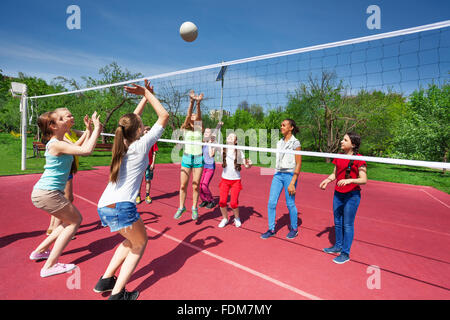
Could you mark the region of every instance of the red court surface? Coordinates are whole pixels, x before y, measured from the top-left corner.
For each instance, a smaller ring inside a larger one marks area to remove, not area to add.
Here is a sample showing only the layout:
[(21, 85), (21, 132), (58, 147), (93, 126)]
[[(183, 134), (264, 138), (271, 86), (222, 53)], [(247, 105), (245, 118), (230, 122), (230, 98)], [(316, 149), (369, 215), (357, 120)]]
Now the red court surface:
[[(231, 223), (221, 230), (217, 227), (220, 220), (219, 209), (200, 208), (198, 221), (191, 221), (192, 190), (188, 190), (187, 211), (180, 220), (174, 220), (173, 216), (178, 206), (179, 164), (161, 164), (156, 167), (152, 188), (153, 204), (140, 203), (138, 210), (148, 230), (149, 240), (145, 253), (126, 289), (141, 291), (139, 299), (158, 300), (229, 300), (378, 299), (450, 299), (450, 196), (433, 188), (372, 181), (363, 187), (362, 198), (355, 222), (355, 233), (350, 262), (339, 266), (332, 262), (333, 256), (322, 252), (334, 239), (332, 207), (333, 189), (331, 183), (325, 192), (317, 188), (324, 175), (301, 173), (297, 191), (296, 202), (299, 213), (299, 236), (292, 240), (287, 239), (289, 216), (282, 193), (277, 209), (277, 235), (264, 241), (259, 235), (267, 230), (267, 202), (272, 175), (260, 175), (260, 168), (256, 167), (242, 171), (243, 190), (240, 197), (242, 228), (237, 228)], [(96, 204), (107, 183), (108, 168), (100, 167), (95, 170), (76, 173), (74, 184), (75, 204), (84, 217), (75, 240), (70, 242), (59, 262), (74, 263), (78, 266), (75, 272), (44, 278), (38, 276), (43, 263), (29, 260), (29, 255), (44, 238), (50, 215), (32, 206), (30, 198), (32, 188), (40, 174), (0, 177), (0, 278), (0, 299), (49, 299), (53, 300), (98, 299), (105, 300), (109, 296), (94, 293), (93, 288), (105, 269), (116, 247), (122, 240), (121, 236), (100, 227)], [(211, 183), (213, 194), (217, 195), (221, 172), (220, 164)]]

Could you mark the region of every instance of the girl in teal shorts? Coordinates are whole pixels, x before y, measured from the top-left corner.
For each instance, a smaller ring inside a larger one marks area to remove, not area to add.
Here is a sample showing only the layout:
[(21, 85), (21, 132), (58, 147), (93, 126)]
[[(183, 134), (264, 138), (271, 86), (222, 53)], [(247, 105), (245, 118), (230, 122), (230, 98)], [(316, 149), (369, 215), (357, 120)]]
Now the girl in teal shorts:
[[(193, 174), (192, 185), (193, 198), (192, 211), (192, 219), (195, 220), (198, 218), (198, 209), (197, 205), (199, 196), (199, 184), (202, 173), (203, 165), (202, 145), (185, 144), (181, 165), (180, 180), (180, 190), (179, 207), (174, 216), (175, 220), (181, 218), (182, 213), (186, 211), (185, 204), (187, 190), (187, 186), (191, 173)], [(190, 102), (187, 114), (185, 121), (181, 127), (183, 133), (184, 141), (189, 142), (202, 142), (203, 131), (202, 124), (200, 104), (203, 98), (204, 94), (196, 95), (192, 89), (189, 94)], [(196, 101), (197, 111), (194, 115), (193, 113), (193, 108)]]

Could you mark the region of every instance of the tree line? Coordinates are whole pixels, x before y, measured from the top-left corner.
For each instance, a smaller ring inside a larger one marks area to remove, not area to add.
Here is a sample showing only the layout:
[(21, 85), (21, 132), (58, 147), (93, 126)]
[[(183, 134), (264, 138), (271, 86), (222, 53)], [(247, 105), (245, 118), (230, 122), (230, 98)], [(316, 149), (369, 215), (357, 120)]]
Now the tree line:
[[(281, 121), (286, 118), (291, 118), (296, 121), (300, 131), (297, 137), (301, 142), (303, 150), (334, 153), (339, 151), (339, 143), (346, 131), (354, 131), (360, 134), (363, 142), (360, 152), (365, 155), (448, 162), (450, 135), (450, 84), (446, 83), (442, 85), (432, 84), (425, 88), (418, 88), (408, 95), (391, 90), (387, 92), (375, 90), (351, 93), (333, 71), (325, 71), (314, 79), (311, 75), (306, 83), (300, 83), (295, 91), (287, 93), (287, 105), (266, 111), (259, 105), (244, 100), (239, 103), (234, 114), (224, 115), (222, 131), (239, 128), (243, 130), (254, 129), (268, 129), (268, 140), (279, 137), (270, 137), (270, 130), (279, 128)], [(41, 79), (27, 76), (21, 72), (16, 78), (8, 77), (0, 70), (0, 130), (6, 132), (19, 131), (20, 124), (19, 101), (13, 98), (9, 92), (11, 81), (27, 83), (29, 96), (42, 95), (124, 81), (140, 78), (142, 74), (130, 72), (114, 62), (99, 69), (99, 78), (82, 77), (82, 83), (59, 76), (49, 83)], [(31, 101), (30, 105), (33, 121), (29, 128), (32, 134), (37, 134), (36, 118), (40, 113), (60, 107), (68, 107), (77, 119), (81, 119), (95, 110), (100, 113), (105, 132), (114, 132), (118, 120), (122, 114), (133, 111), (138, 101), (119, 86), (76, 94), (53, 97)], [(170, 122), (163, 136), (170, 139), (173, 131), (181, 127), (186, 113), (188, 92), (179, 90), (168, 81), (160, 88), (156, 88), (156, 94), (171, 115)], [(207, 112), (202, 112), (204, 127), (215, 127), (217, 119), (211, 118)], [(156, 117), (148, 107), (143, 115), (144, 124), (150, 124), (156, 122)], [(75, 125), (81, 129), (82, 121), (80, 120)], [(103, 136), (103, 142), (107, 142), (108, 138)]]

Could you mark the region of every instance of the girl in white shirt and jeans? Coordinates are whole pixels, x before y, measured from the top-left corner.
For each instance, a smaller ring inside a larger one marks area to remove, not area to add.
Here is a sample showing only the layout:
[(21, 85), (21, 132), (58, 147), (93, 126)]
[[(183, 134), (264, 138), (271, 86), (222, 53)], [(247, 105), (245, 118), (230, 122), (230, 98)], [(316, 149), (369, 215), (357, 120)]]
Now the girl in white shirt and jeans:
[[(125, 87), (126, 92), (144, 96), (133, 113), (126, 114), (120, 118), (116, 132), (112, 152), (112, 158), (109, 182), (98, 203), (98, 212), (103, 226), (109, 226), (112, 232), (118, 231), (125, 239), (116, 250), (105, 272), (98, 282), (93, 291), (98, 292), (112, 291), (109, 300), (136, 300), (139, 294), (137, 291), (129, 292), (125, 290), (125, 286), (142, 256), (148, 240), (144, 224), (137, 211), (135, 201), (145, 169), (148, 163), (148, 152), (161, 136), (168, 121), (169, 114), (153, 94), (153, 89), (146, 80), (144, 87), (133, 84), (134, 87)], [(144, 127), (140, 116), (148, 100), (159, 118), (150, 131), (143, 135)], [(120, 266), (120, 273), (116, 279), (115, 274)]]
[[(275, 235), (275, 226), (276, 208), (278, 200), (283, 189), (285, 190), (286, 204), (288, 208), (290, 217), (290, 223), (289, 232), (286, 237), (292, 239), (298, 235), (298, 214), (295, 203), (295, 198), (297, 181), (301, 168), (301, 155), (296, 155), (284, 153), (276, 153), (276, 172), (273, 178), (270, 190), (270, 194), (268, 204), (268, 221), (269, 227), (268, 231), (260, 235), (263, 240)], [(290, 119), (284, 119), (281, 124), (281, 132), (284, 137), (277, 142), (277, 149), (301, 151), (301, 147), (300, 142), (294, 137), (299, 131), (294, 120)]]

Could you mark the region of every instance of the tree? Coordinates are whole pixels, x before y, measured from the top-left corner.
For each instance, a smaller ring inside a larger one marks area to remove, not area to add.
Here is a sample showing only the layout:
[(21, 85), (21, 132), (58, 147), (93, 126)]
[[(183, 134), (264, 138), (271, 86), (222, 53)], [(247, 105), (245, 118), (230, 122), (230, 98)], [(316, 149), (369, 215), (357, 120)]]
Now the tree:
[(342, 81), (337, 82), (336, 72), (323, 71), (320, 79), (309, 76), (308, 84), (301, 84), (299, 88), (295, 90), (293, 94), (288, 95), (288, 103), (286, 111), (298, 124), (301, 131), (301, 135), (305, 136), (306, 140), (311, 142), (311, 147), (315, 150), (322, 152), (334, 153), (339, 151), (339, 144), (345, 132), (352, 130), (368, 120), (362, 117), (357, 107), (351, 102), (352, 98), (346, 95), (344, 86)]
[[(93, 110), (100, 113), (104, 132), (113, 132), (117, 126), (120, 116), (116, 115), (116, 111), (121, 109), (125, 112), (132, 112), (135, 106), (138, 102), (137, 98), (127, 93), (123, 90), (123, 86), (114, 86), (108, 88), (84, 92), (76, 95), (77, 97), (76, 101), (72, 101), (73, 104), (68, 106), (74, 115), (76, 119), (81, 119), (86, 114), (92, 114)], [(127, 81), (142, 77), (141, 73), (132, 73), (126, 69), (124, 70), (115, 62), (99, 69), (100, 80), (92, 77), (82, 77), (84, 83), (84, 87), (93, 87)], [(67, 79), (63, 77), (57, 77), (55, 80), (61, 84), (68, 86), (76, 90), (82, 87), (75, 79)], [(105, 143), (108, 138), (102, 135), (102, 142)]]
[(391, 154), (394, 156), (411, 159), (447, 162), (449, 156), (450, 134), (450, 84), (446, 84), (441, 87), (433, 84), (429, 86), (426, 90), (422, 89), (414, 92), (410, 95), (407, 105), (407, 115), (400, 122), (397, 128), (394, 140), (395, 151)]

